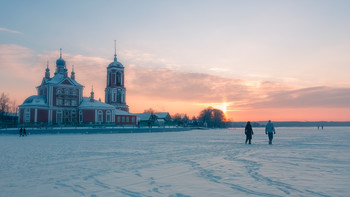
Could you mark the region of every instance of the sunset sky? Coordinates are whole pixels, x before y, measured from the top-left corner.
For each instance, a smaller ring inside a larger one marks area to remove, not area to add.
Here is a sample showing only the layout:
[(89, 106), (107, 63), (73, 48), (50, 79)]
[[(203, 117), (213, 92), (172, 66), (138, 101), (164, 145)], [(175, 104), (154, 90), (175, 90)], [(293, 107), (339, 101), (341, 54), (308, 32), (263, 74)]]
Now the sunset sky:
[(26, 1), (6, 0), (0, 2), (0, 93), (4, 92), (19, 104), (23, 103), (24, 99), (36, 93), (36, 86), (40, 85), (48, 61), (52, 76), (55, 71), (55, 63), (59, 56), (59, 48), (63, 49), (63, 58), (66, 60), (69, 74), (73, 64), (76, 75), (76, 80), (85, 86), (83, 95), (88, 97), (93, 85), (96, 98), (104, 99), (104, 91), (106, 84), (106, 67), (113, 61), (114, 41), (116, 39), (118, 60), (125, 66), (127, 95), (126, 100), (132, 113), (141, 112), (148, 108), (174, 113), (187, 113), (190, 117), (197, 116), (201, 110), (209, 106), (224, 110), (231, 121), (263, 121), (271, 119), (277, 121), (350, 121), (350, 1), (342, 0), (236, 1), (232, 0), (164, 1), (157, 0), (143, 1), (65, 1)]

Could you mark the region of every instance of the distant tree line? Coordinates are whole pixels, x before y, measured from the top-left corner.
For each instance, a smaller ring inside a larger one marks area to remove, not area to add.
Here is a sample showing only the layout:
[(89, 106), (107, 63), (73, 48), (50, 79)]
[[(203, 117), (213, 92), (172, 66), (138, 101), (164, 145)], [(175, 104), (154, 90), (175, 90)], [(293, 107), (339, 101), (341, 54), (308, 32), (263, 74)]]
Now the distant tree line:
[[(222, 110), (213, 108), (214, 107), (209, 107), (204, 109), (200, 112), (200, 113), (198, 117), (194, 116), (191, 118), (186, 114), (182, 113), (178, 113), (174, 114), (171, 115), (173, 125), (185, 127), (191, 126), (192, 127), (199, 127), (218, 128), (227, 127), (230, 125), (226, 123), (225, 115)], [(149, 109), (144, 110), (144, 113), (154, 113), (157, 111), (149, 107)]]

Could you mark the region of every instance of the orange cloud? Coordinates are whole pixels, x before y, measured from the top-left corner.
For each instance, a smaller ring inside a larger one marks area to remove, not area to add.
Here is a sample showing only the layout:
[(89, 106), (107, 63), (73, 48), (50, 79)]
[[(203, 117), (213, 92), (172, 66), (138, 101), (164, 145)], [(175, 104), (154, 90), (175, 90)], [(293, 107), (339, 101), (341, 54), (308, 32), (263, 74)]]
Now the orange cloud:
[[(207, 74), (183, 72), (177, 70), (177, 65), (165, 59), (160, 59), (150, 54), (139, 54), (135, 51), (119, 52), (124, 59), (118, 59), (125, 65), (127, 96), (127, 103), (130, 107), (131, 112), (140, 112), (151, 107), (159, 111), (168, 111), (172, 113), (186, 113), (190, 116), (197, 115), (204, 108), (210, 106), (224, 106), (227, 111), (228, 117), (236, 121), (257, 120), (266, 120), (270, 119), (281, 120), (349, 120), (350, 114), (350, 88), (319, 87), (297, 88), (287, 84), (268, 81), (252, 81), (223, 77)], [(47, 60), (50, 61), (51, 76), (55, 71), (55, 62), (59, 55), (58, 51), (51, 51), (38, 54), (27, 48), (16, 45), (0, 45), (1, 92), (5, 92), (17, 99), (17, 103), (22, 103), (25, 98), (36, 93), (35, 87), (39, 85), (44, 74)], [(73, 64), (74, 65), (77, 81), (85, 86), (84, 96), (89, 96), (92, 84), (94, 86), (95, 98), (104, 100), (104, 91), (106, 83), (106, 68), (113, 58), (108, 59), (88, 56), (63, 53), (63, 57), (66, 61), (70, 73)]]

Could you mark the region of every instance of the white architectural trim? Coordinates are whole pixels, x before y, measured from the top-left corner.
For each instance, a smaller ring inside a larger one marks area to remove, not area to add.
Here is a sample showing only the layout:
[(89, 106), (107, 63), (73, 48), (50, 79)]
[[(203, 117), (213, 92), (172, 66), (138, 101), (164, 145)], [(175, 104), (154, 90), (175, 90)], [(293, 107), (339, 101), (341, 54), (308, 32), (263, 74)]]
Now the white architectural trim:
[(37, 110), (39, 109), (35, 108), (34, 122), (35, 123), (37, 123)]

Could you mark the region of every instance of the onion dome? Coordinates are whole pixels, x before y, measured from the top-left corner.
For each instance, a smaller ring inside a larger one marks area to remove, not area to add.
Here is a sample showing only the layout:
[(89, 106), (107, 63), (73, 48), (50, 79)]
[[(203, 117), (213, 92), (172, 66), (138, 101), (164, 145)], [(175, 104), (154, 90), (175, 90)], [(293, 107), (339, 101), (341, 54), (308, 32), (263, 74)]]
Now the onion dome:
[(61, 59), (63, 58), (58, 58), (60, 59), (57, 59), (56, 64), (58, 66), (65, 66), (66, 64), (65, 60)]
[(119, 62), (115, 59), (117, 58), (114, 58), (114, 61), (110, 63), (108, 67), (123, 67), (123, 65)]
[(62, 49), (60, 49), (60, 57), (61, 58), (57, 59), (56, 64), (58, 66), (65, 66), (66, 64), (65, 60), (63, 59), (62, 58)]
[(114, 61), (110, 63), (108, 67), (123, 67), (123, 65), (119, 62), (117, 61), (116, 46), (116, 40), (115, 43), (115, 48)]

